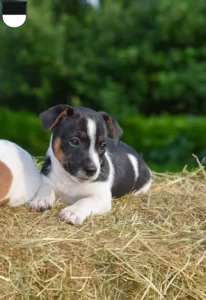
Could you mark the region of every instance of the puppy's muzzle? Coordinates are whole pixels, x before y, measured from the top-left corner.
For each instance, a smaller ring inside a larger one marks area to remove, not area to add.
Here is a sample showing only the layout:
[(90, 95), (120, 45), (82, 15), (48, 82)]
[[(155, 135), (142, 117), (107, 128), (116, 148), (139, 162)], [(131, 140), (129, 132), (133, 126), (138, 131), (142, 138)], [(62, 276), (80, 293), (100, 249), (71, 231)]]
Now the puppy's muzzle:
[(86, 176), (90, 177), (95, 175), (97, 171), (97, 169), (95, 165), (94, 164), (90, 164), (86, 166), (84, 170), (84, 171), (86, 175)]

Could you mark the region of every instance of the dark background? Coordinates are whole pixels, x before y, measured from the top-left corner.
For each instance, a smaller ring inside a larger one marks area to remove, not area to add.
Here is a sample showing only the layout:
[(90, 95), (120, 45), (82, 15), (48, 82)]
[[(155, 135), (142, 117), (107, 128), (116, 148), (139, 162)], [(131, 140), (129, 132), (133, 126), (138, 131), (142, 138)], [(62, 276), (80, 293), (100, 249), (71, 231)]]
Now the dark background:
[(152, 169), (164, 171), (180, 171), (186, 163), (191, 169), (196, 163), (193, 153), (202, 161), (206, 155), (206, 0), (130, 0), (100, 1), (99, 5), (93, 6), (86, 1), (34, 0), (27, 3), (27, 21), (21, 28), (9, 28), (0, 21), (0, 137), (14, 141), (34, 155), (44, 155), (49, 141), (49, 134), (43, 132), (37, 115), (48, 107), (61, 103), (86, 106), (98, 110), (104, 110), (115, 116), (124, 130), (123, 140), (129, 143), (141, 153)]

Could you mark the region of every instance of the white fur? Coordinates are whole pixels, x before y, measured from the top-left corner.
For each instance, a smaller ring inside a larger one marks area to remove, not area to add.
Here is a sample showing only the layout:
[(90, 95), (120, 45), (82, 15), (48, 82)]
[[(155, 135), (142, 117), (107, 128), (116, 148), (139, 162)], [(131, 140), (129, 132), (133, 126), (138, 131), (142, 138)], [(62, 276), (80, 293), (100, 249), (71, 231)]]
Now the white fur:
[[(114, 180), (115, 172), (113, 164), (108, 152), (104, 153), (109, 165), (109, 174), (107, 182), (91, 182), (87, 181), (83, 182), (79, 182), (78, 179), (66, 172), (62, 167), (60, 163), (54, 154), (50, 143), (48, 154), (50, 156), (52, 164), (52, 172), (47, 176), (42, 175), (42, 185), (37, 195), (30, 204), (30, 208), (40, 210), (50, 208), (52, 207), (56, 199), (60, 199), (64, 203), (70, 205), (61, 210), (60, 217), (62, 220), (72, 224), (81, 225), (88, 216), (92, 214), (102, 214), (111, 210), (112, 204), (112, 197), (111, 190)], [(129, 158), (133, 166), (136, 180), (139, 176), (138, 171), (138, 163), (136, 163), (132, 154)], [(142, 192), (147, 192), (149, 189), (151, 184), (151, 180), (134, 194), (136, 195)], [(90, 134), (92, 133), (91, 126), (90, 127)]]
[(140, 194), (143, 193), (147, 193), (148, 192), (150, 188), (152, 183), (152, 179), (150, 179), (145, 185), (141, 187), (138, 191), (134, 192), (134, 194), (135, 196)]
[(135, 181), (136, 183), (137, 178), (139, 177), (138, 162), (135, 156), (131, 154), (127, 154), (130, 161), (132, 165), (135, 175), (134, 183)]
[(111, 189), (113, 184), (115, 173), (114, 167), (111, 160), (109, 156), (109, 153), (107, 152), (106, 151), (105, 156), (108, 162), (109, 166), (109, 174), (107, 182), (108, 182), (110, 189)]
[(47, 183), (47, 177), (41, 175), (42, 177), (42, 183), (40, 188), (36, 196), (30, 203), (30, 207), (31, 209), (35, 209), (38, 207), (39, 210), (51, 209), (53, 207), (56, 197), (55, 199), (55, 195), (54, 191), (49, 183)]
[(14, 206), (21, 205), (30, 200), (34, 197), (38, 190), (41, 184), (41, 177), (34, 161), (30, 154), (16, 144), (6, 140), (0, 140), (0, 159), (11, 171), (13, 177), (13, 181), (10, 190), (4, 198), (5, 199), (9, 198), (10, 200), (9, 205)]
[(97, 176), (97, 178), (100, 171), (100, 165), (98, 155), (96, 151), (95, 150), (96, 132), (96, 125), (95, 121), (89, 118), (87, 120), (87, 134), (90, 140), (90, 144), (89, 153), (90, 158), (93, 162), (97, 169), (97, 173), (96, 171)]
[[(52, 163), (52, 171), (48, 177), (43, 176), (42, 186), (33, 201), (31, 201), (30, 206), (33, 209), (37, 209), (46, 208), (54, 203), (55, 199), (61, 199), (61, 202), (71, 205), (61, 210), (60, 214), (60, 218), (65, 221), (70, 223), (79, 225), (83, 223), (87, 216), (94, 214), (102, 214), (107, 212), (111, 210), (112, 195), (111, 194), (111, 188), (114, 176), (114, 169), (108, 154), (106, 154), (109, 163), (110, 169), (110, 174), (108, 180), (105, 182), (78, 182), (75, 177), (71, 176), (64, 170), (54, 154), (51, 145), (48, 151), (48, 155), (50, 155)], [(54, 194), (50, 191), (50, 195), (46, 195), (42, 192), (45, 191), (45, 185), (49, 186), (48, 183)]]
[[(54, 154), (52, 148), (52, 137), (51, 135), (50, 146), (47, 155), (51, 157), (52, 168), (51, 172), (46, 176), (42, 175), (42, 185), (33, 201), (31, 201), (30, 206), (33, 209), (41, 210), (53, 207), (55, 199), (59, 199), (65, 204), (70, 205), (61, 210), (60, 217), (63, 221), (70, 223), (79, 225), (82, 224), (87, 217), (92, 214), (102, 214), (111, 210), (112, 202), (112, 196), (111, 191), (115, 175), (115, 170), (112, 161), (108, 152), (105, 153), (105, 158), (107, 159), (109, 167), (107, 181), (103, 182), (92, 182), (98, 177), (100, 170), (100, 164), (98, 155), (95, 150), (96, 132), (96, 122), (88, 117), (87, 122), (87, 132), (90, 142), (89, 152), (90, 158), (97, 168), (96, 174), (86, 181), (80, 181), (75, 177), (66, 172)], [(135, 183), (139, 175), (137, 159), (133, 155), (128, 154), (129, 159), (133, 167), (135, 176), (134, 181)], [(151, 183), (147, 183), (138, 193), (142, 191), (146, 191)]]
[[(139, 174), (138, 162), (135, 156), (131, 154), (127, 154), (130, 161), (133, 167), (134, 172), (135, 174), (135, 178), (134, 185), (135, 185), (137, 178), (138, 180)], [(141, 187), (138, 191), (134, 192), (134, 194), (135, 196), (141, 194), (141, 193), (145, 193), (148, 192), (151, 186), (152, 180), (150, 179), (145, 185)]]
[[(73, 205), (67, 207), (61, 210), (60, 214), (60, 218), (64, 221), (74, 224), (80, 225), (85, 221), (86, 217), (92, 214), (102, 214), (107, 212), (111, 210), (111, 192), (109, 188), (108, 182), (96, 182), (92, 183), (89, 183), (81, 186), (80, 188), (85, 189), (87, 196), (83, 196), (82, 192), (79, 193), (80, 200), (76, 201)], [(75, 194), (78, 195), (78, 193)]]

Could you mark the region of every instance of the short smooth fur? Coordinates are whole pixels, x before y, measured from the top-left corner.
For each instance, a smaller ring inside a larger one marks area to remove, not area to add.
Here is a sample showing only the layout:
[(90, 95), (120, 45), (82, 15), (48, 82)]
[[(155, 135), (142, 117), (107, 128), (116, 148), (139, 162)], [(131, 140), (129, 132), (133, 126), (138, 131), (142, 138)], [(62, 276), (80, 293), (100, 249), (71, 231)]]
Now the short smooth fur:
[(148, 167), (140, 155), (132, 148), (119, 140), (123, 132), (116, 120), (110, 115), (104, 112), (97, 112), (88, 108), (80, 107), (73, 107), (61, 104), (47, 110), (40, 115), (41, 122), (44, 129), (52, 131), (49, 148), (41, 171), (42, 179), (42, 185), (37, 195), (30, 203), (30, 208), (42, 211), (46, 209), (51, 209), (56, 199), (60, 199), (63, 202), (69, 205), (60, 212), (60, 218), (68, 223), (77, 224), (82, 224), (88, 215), (95, 214), (100, 214), (108, 212), (111, 208), (112, 198), (117, 197), (134, 192), (137, 194), (148, 191), (151, 184), (151, 173)]

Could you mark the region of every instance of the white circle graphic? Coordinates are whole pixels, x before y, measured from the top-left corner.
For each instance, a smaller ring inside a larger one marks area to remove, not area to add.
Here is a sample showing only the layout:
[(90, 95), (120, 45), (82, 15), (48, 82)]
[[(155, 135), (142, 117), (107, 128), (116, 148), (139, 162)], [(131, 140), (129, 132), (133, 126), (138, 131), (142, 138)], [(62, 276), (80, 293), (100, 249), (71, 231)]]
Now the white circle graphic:
[(7, 26), (15, 28), (18, 27), (22, 26), (24, 24), (26, 20), (26, 15), (3, 15), (3, 20), (4, 22)]

